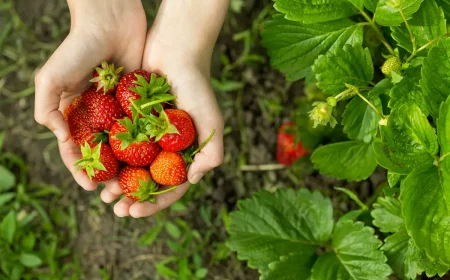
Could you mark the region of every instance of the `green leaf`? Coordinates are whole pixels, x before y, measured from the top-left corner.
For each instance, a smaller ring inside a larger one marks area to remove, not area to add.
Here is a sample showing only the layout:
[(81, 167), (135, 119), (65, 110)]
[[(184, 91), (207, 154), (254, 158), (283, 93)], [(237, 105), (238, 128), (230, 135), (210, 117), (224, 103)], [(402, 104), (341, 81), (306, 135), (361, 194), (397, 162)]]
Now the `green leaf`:
[(374, 69), (370, 52), (368, 48), (364, 49), (361, 45), (350, 46), (352, 45), (346, 45), (342, 48), (336, 49), (332, 52), (319, 56), (315, 62), (313, 69), (316, 78), (318, 82), (316, 85), (326, 93), (331, 95), (340, 93), (347, 89), (346, 84), (352, 85), (358, 87), (366, 87), (372, 81), (374, 74)]
[(180, 230), (174, 223), (170, 222), (166, 222), (165, 225), (165, 229), (168, 234), (173, 238), (175, 239), (179, 239), (181, 236), (181, 232)]
[(312, 155), (311, 159), (314, 164), (315, 168), (319, 170), (322, 174), (328, 175), (340, 179), (352, 181), (357, 181), (367, 179), (374, 171), (377, 165), (371, 145), (356, 141), (350, 141), (346, 142), (336, 143), (320, 147), (321, 148), (316, 149)]
[(42, 260), (37, 256), (32, 254), (22, 253), (19, 258), (20, 261), (24, 266), (29, 267), (31, 268), (40, 266), (42, 264)]
[(434, 160), (434, 156), (437, 154), (439, 147), (436, 134), (433, 127), (429, 123), (427, 118), (416, 105), (401, 105), (398, 109), (393, 111), (389, 117), (387, 126), (381, 128), (383, 143), (374, 142), (374, 149), (378, 163), (385, 168), (399, 174), (407, 174), (418, 166), (426, 164), (431, 165)]
[(163, 228), (162, 223), (158, 223), (158, 224), (149, 230), (140, 238), (139, 243), (139, 244), (143, 246), (147, 246), (151, 245), (155, 241), (162, 229)]
[(390, 99), (388, 105), (390, 108), (394, 110), (401, 106), (405, 104), (409, 105), (413, 104), (417, 105), (424, 114), (427, 115), (429, 114), (428, 108), (426, 102), (423, 97), (423, 93), (420, 87), (419, 82), (421, 78), (421, 67), (409, 67), (405, 72), (404, 77), (401, 82), (395, 85), (390, 92)]
[(449, 128), (450, 120), (450, 97), (448, 97), (446, 101), (441, 104), (440, 108), (439, 117), (437, 120), (437, 127), (439, 143), (441, 148), (440, 153), (442, 158), (450, 153), (450, 126)]
[(363, 10), (364, 8), (364, 4), (365, 0), (346, 0), (348, 1), (354, 5), (358, 10)]
[[(436, 0), (425, 0), (418, 11), (413, 15), (412, 19), (408, 21), (411, 31), (416, 41), (417, 50), (418, 49), (439, 36), (443, 35), (447, 32), (446, 23), (443, 10), (437, 5)], [(404, 23), (400, 27), (391, 27), (392, 33), (392, 37), (397, 43), (401, 47), (411, 53), (413, 52), (413, 46), (411, 40), (410, 34)]]
[(416, 265), (418, 270), (418, 274), (425, 272), (428, 277), (432, 277), (437, 274), (441, 277), (445, 275), (449, 269), (449, 266), (443, 264), (436, 260), (431, 260), (426, 254), (425, 250), (420, 250), (416, 247), (411, 239), (409, 243), (409, 257)]
[(401, 212), (401, 204), (399, 200), (395, 198), (391, 197), (387, 197), (383, 198), (380, 197), (374, 205), (374, 210), (371, 211), (371, 214), (374, 219), (373, 224), (380, 229), (381, 232), (397, 232), (405, 230), (404, 221)]
[(3, 193), (5, 194), (0, 194), (0, 207), (1, 207), (13, 199), (16, 195), (15, 193)]
[(16, 182), (14, 174), (9, 170), (4, 167), (5, 166), (0, 165), (0, 193), (6, 191), (10, 189), (14, 186)]
[(342, 47), (346, 44), (362, 44), (363, 36), (363, 26), (357, 24), (351, 20), (345, 19), (322, 23), (308, 25), (284, 19), (282, 15), (276, 15), (273, 19), (265, 24), (265, 28), (262, 32), (262, 44), (267, 50), (271, 60), (271, 64), (280, 71), (286, 74), (288, 80), (297, 80), (305, 77), (311, 71), (311, 67), (318, 56)]
[(364, 5), (367, 9), (373, 13), (374, 11), (375, 13), (376, 7), (377, 9), (378, 0), (364, 0)]
[(3, 219), (0, 225), (0, 238), (4, 239), (8, 244), (12, 244), (14, 239), (14, 235), (16, 230), (16, 217), (15, 213), (12, 209)]
[[(357, 96), (348, 103), (342, 116), (343, 132), (347, 134), (350, 139), (362, 141), (366, 143), (370, 143), (377, 133), (378, 129), (378, 124), (380, 117), (364, 100)], [(382, 111), (382, 106), (380, 98), (377, 96), (367, 98), (381, 113)]]
[(230, 236), (227, 246), (233, 251), (237, 251), (239, 259), (248, 261), (248, 267), (257, 268), (261, 272), (268, 272), (268, 265), (275, 261), (279, 261), (279, 257), (300, 252), (306, 255), (312, 255), (317, 248), (329, 240), (333, 226), (332, 206), (330, 200), (324, 197), (318, 192), (312, 193), (305, 189), (301, 189), (297, 194), (291, 189), (281, 189), (274, 194), (264, 191), (254, 194), (253, 198), (240, 201), (239, 206), (240, 210), (230, 213), (230, 225), (227, 229)]
[(164, 264), (162, 263), (158, 263), (156, 266), (157, 272), (158, 274), (169, 278), (170, 279), (176, 279), (178, 276), (178, 274), (173, 270), (168, 267)]
[(22, 238), (21, 244), (21, 248), (26, 251), (31, 251), (34, 247), (36, 242), (36, 238), (33, 232), (29, 232), (26, 236)]
[[(450, 38), (443, 39), (432, 48), (429, 52), (427, 58), (424, 59), (424, 64), (422, 68), (422, 80), (420, 81), (420, 85), (423, 91), (425, 100), (429, 111), (433, 117), (437, 118), (439, 113), (439, 107), (441, 103), (445, 101), (450, 94)], [(439, 64), (439, 68), (435, 66)]]
[(206, 268), (202, 268), (200, 269), (195, 272), (195, 276), (199, 278), (201, 278), (201, 279), (206, 277), (208, 273), (208, 269)]
[(388, 183), (391, 188), (392, 188), (396, 187), (399, 182), (403, 179), (404, 179), (404, 175), (399, 174), (391, 171), (389, 170), (387, 175), (388, 179)]
[(388, 259), (388, 263), (397, 275), (405, 277), (409, 279), (415, 279), (419, 271), (417, 264), (410, 255), (410, 246), (415, 246), (409, 243), (412, 241), (405, 229), (387, 237), (384, 241), (385, 242), (381, 249), (384, 252)]
[(450, 0), (436, 0), (437, 3), (443, 10), (446, 18), (450, 18)]
[(425, 0), (379, 0), (376, 11), (375, 16), (376, 22), (381, 25), (390, 26), (398, 26), (403, 22), (403, 18), (400, 12), (401, 10), (407, 20), (411, 19), (412, 15), (419, 10), (421, 3)]
[(408, 233), (414, 240), (418, 248), (425, 250), (428, 256), (432, 259), (438, 260), (444, 264), (450, 265), (450, 251), (445, 245), (450, 238), (450, 220), (449, 209), (446, 201), (450, 193), (449, 182), (444, 180), (442, 183), (436, 166), (421, 166), (416, 169), (407, 176), (402, 182), (400, 198), (402, 205), (402, 212), (405, 219), (405, 223)]
[(309, 0), (275, 0), (274, 8), (278, 11), (285, 14), (285, 17), (290, 20), (299, 21), (308, 24), (320, 22), (325, 22), (337, 19), (346, 18), (357, 13), (358, 11), (352, 4), (346, 1), (338, 0), (317, 0), (313, 1)]
[(264, 280), (298, 280), (300, 275), (302, 279), (309, 279), (311, 272), (311, 270), (317, 257), (316, 255), (304, 254), (301, 252), (300, 252), (289, 255), (280, 257), (280, 260), (269, 264), (269, 270), (268, 275)]
[(378, 249), (382, 244), (375, 234), (373, 228), (365, 227), (362, 222), (347, 221), (338, 222), (334, 231), (332, 244), (334, 251), (321, 255), (313, 266), (311, 280), (334, 280), (338, 279), (345, 280), (349, 279), (360, 280), (379, 280), (386, 279), (392, 272), (390, 267), (385, 263), (387, 259), (383, 252)]

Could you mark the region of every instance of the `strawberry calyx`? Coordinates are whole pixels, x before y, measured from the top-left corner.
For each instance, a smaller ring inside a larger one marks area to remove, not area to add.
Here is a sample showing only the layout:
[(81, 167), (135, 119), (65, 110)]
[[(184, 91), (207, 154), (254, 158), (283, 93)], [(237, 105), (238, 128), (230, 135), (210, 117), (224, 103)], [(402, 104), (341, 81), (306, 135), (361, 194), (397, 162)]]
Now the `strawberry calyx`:
[(120, 73), (124, 68), (125, 67), (120, 67), (116, 68), (114, 64), (109, 64), (108, 62), (104, 61), (103, 61), (101, 65), (101, 67), (96, 67), (95, 70), (98, 74), (98, 76), (94, 77), (89, 81), (94, 83), (97, 82), (98, 84), (96, 91), (99, 92), (102, 88), (104, 93), (106, 93), (111, 90), (115, 88), (116, 85), (118, 85), (120, 78)]
[(145, 142), (149, 142), (150, 140), (146, 134), (142, 133), (140, 128), (139, 127), (138, 115), (137, 114), (135, 118), (134, 116), (134, 121), (133, 121), (127, 117), (117, 121), (121, 124), (126, 128), (127, 132), (123, 132), (117, 133), (114, 137), (117, 139), (121, 140), (121, 145), (120, 149), (123, 150), (125, 149), (133, 143), (137, 143), (145, 141)]
[(182, 152), (182, 156), (188, 168), (192, 163), (193, 163), (195, 155), (198, 153), (207, 145), (214, 135), (216, 131), (215, 129), (214, 129), (205, 141), (202, 143), (200, 145), (196, 150), (193, 145), (183, 151)]
[(139, 186), (137, 192), (135, 192), (131, 193), (131, 195), (137, 198), (139, 202), (149, 201), (153, 203), (155, 203), (157, 198), (153, 197), (154, 193), (158, 190), (159, 186), (157, 183), (150, 179), (146, 180), (140, 180), (139, 178)]
[(84, 147), (82, 144), (81, 148), (82, 158), (74, 163), (74, 166), (77, 166), (77, 171), (85, 170), (90, 180), (92, 181), (92, 177), (95, 176), (95, 171), (106, 171), (106, 168), (100, 160), (101, 152), (100, 154), (102, 142), (92, 148), (86, 141)]
[(109, 132), (105, 130), (105, 131), (94, 133), (93, 132), (94, 139), (91, 141), (94, 143), (107, 143), (109, 140), (109, 135), (108, 137)]
[(145, 116), (142, 122), (142, 125), (145, 126), (145, 133), (150, 137), (155, 139), (155, 141), (159, 141), (164, 135), (169, 134), (179, 134), (178, 129), (171, 123), (167, 114), (163, 109), (158, 117), (153, 115)]
[(159, 77), (154, 73), (152, 72), (149, 83), (141, 74), (134, 74), (137, 80), (133, 83), (137, 85), (129, 90), (139, 94), (140, 98), (135, 101), (138, 106), (146, 113), (141, 115), (150, 114), (154, 108), (158, 112), (162, 111), (164, 107), (160, 104), (168, 102), (176, 99), (176, 97), (168, 93), (171, 88), (165, 76), (163, 77)]

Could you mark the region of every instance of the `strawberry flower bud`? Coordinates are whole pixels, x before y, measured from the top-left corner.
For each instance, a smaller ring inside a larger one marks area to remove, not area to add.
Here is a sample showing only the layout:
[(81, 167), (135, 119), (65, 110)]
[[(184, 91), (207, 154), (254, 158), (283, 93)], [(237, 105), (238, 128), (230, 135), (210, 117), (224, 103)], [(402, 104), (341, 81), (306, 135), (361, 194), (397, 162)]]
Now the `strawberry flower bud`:
[(313, 127), (315, 128), (319, 125), (325, 126), (329, 123), (332, 128), (334, 128), (337, 123), (337, 122), (333, 115), (332, 116), (334, 106), (332, 106), (326, 102), (316, 102), (314, 103), (313, 104), (314, 108), (309, 112), (310, 119), (314, 121), (314, 123)]

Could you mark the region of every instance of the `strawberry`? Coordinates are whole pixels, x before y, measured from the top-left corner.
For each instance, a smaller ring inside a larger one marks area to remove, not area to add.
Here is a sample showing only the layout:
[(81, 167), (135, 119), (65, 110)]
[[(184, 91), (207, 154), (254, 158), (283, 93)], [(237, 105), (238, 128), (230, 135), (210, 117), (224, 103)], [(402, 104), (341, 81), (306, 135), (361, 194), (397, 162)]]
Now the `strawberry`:
[(94, 135), (95, 131), (91, 127), (87, 108), (82, 104), (81, 97), (77, 97), (64, 111), (64, 117), (67, 122), (69, 127), (70, 137), (75, 144), (79, 146), (84, 144), (86, 142), (91, 144), (95, 137)]
[(93, 130), (98, 132), (101, 131), (110, 130), (113, 125), (117, 119), (123, 118), (125, 114), (116, 98), (111, 94), (100, 94), (96, 92), (94, 88), (90, 88), (82, 93), (81, 98), (83, 105), (87, 108), (87, 112), (89, 116), (90, 124)]
[(154, 160), (150, 167), (150, 172), (152, 177), (154, 181), (162, 185), (167, 186), (176, 186), (185, 183), (187, 180), (187, 165), (183, 157), (180, 153), (166, 151), (162, 150)]
[(167, 109), (163, 111), (167, 116), (169, 123), (175, 127), (178, 132), (176, 133), (170, 133), (170, 131), (163, 132), (162, 137), (160, 133), (160, 135), (156, 137), (160, 146), (166, 151), (175, 152), (183, 150), (192, 145), (195, 139), (196, 133), (193, 123), (189, 115), (185, 111), (177, 109)]
[(159, 184), (166, 186), (177, 186), (186, 182), (187, 180), (187, 169), (192, 162), (195, 155), (208, 143), (215, 133), (214, 129), (210, 136), (196, 149), (192, 146), (182, 152), (173, 152), (162, 150), (150, 165), (150, 173), (153, 180)]
[(109, 64), (105, 61), (103, 61), (100, 67), (95, 67), (93, 74), (93, 78), (89, 81), (94, 83), (94, 87), (96, 88), (96, 91), (105, 94), (109, 94), (115, 91), (119, 82), (120, 78), (120, 73), (124, 67), (115, 67), (114, 64)]
[[(155, 73), (150, 73), (142, 69), (138, 69), (122, 77), (120, 81), (116, 92), (116, 96), (127, 116), (132, 117), (132, 108), (133, 104), (139, 111), (139, 113), (150, 114), (155, 108), (157, 112), (162, 111), (161, 103), (168, 102), (176, 98), (167, 92), (171, 89), (170, 88), (165, 77), (158, 77)], [(136, 100), (132, 104), (132, 100)]]
[(395, 73), (399, 74), (401, 70), (402, 64), (401, 60), (398, 57), (394, 56), (390, 56), (384, 63), (381, 68), (382, 73), (386, 76), (389, 77), (393, 76), (392, 75), (392, 72), (397, 72)]
[(129, 198), (138, 201), (150, 201), (154, 202), (154, 198), (151, 199), (153, 193), (158, 189), (158, 185), (151, 179), (149, 171), (145, 168), (139, 167), (125, 166), (120, 172), (118, 177), (120, 186), (122, 189), (124, 194)]
[(81, 170), (86, 173), (91, 181), (98, 182), (102, 182), (110, 180), (114, 178), (118, 174), (119, 168), (119, 164), (117, 160), (114, 156), (113, 152), (110, 147), (106, 144), (98, 143), (100, 144), (91, 144), (85, 143), (85, 145), (81, 147), (82, 157), (80, 160), (76, 161), (74, 165), (78, 167), (78, 171)]
[(109, 137), (109, 142), (117, 159), (125, 162), (132, 166), (148, 166), (158, 154), (160, 150), (160, 147), (146, 135), (140, 132), (138, 121), (133, 122), (127, 116), (123, 119), (118, 121), (112, 126)]
[(278, 133), (277, 142), (277, 160), (280, 164), (287, 165), (287, 166), (292, 165), (294, 161), (308, 154), (310, 152), (304, 148), (301, 142), (296, 143), (294, 134), (290, 133), (295, 127), (293, 122), (285, 122), (280, 128)]

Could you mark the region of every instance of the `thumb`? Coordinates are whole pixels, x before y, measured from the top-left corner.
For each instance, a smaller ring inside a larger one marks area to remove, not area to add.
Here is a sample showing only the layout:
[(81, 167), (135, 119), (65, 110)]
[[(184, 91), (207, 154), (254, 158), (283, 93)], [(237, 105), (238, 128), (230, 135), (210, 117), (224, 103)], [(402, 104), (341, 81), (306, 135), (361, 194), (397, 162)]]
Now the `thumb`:
[[(81, 42), (74, 37), (69, 35), (47, 62), (38, 72), (35, 77), (35, 119), (38, 123), (47, 127), (53, 132), (60, 142), (65, 143), (69, 138), (69, 129), (60, 110), (61, 106), (61, 98), (64, 92), (72, 92), (78, 94), (86, 87), (88, 78), (91, 74), (94, 67), (105, 58), (96, 53), (95, 48), (91, 50), (89, 44)], [(67, 100), (69, 105), (72, 100)]]

